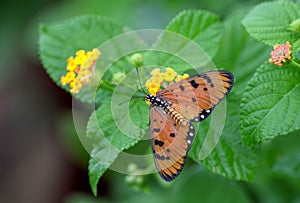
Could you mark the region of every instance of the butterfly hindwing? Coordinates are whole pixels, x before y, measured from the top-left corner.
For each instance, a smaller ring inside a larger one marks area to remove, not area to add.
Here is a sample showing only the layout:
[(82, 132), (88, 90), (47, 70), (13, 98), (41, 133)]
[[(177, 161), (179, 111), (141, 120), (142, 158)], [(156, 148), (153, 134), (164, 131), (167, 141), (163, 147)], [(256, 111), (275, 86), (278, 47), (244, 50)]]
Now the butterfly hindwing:
[(157, 106), (153, 106), (150, 110), (150, 130), (152, 145), (154, 159), (156, 167), (161, 177), (166, 181), (170, 181), (176, 178), (179, 174), (184, 166), (185, 160), (187, 153), (190, 148), (194, 138), (195, 134), (194, 130), (194, 126), (190, 123), (186, 126), (176, 125), (174, 121), (170, 117), (170, 116)]
[(228, 94), (232, 87), (233, 81), (234, 79), (232, 73), (227, 71), (217, 70), (213, 70), (180, 81), (169, 86), (156, 95), (168, 102), (170, 105), (172, 107), (182, 114), (185, 118), (191, 121), (196, 122), (203, 120), (208, 117), (208, 116), (216, 105)]

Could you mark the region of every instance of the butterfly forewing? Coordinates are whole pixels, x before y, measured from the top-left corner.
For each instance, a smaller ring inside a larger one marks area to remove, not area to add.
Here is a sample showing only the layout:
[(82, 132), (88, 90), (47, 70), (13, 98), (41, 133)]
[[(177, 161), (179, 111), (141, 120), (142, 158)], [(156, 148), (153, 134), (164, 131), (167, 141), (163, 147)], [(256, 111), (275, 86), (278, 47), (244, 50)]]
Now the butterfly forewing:
[(166, 181), (170, 181), (177, 177), (181, 171), (185, 162), (185, 159), (188, 151), (194, 138), (194, 127), (191, 122), (185, 127), (178, 125), (171, 119), (169, 115), (160, 108), (156, 106), (152, 106), (150, 110), (150, 133), (152, 137), (152, 146), (154, 159), (156, 167), (161, 177)]
[(165, 89), (156, 94), (171, 104), (169, 105), (181, 113), (188, 120), (197, 122), (205, 119), (210, 114), (212, 110), (228, 93), (231, 89), (233, 82), (233, 76), (230, 72), (214, 70), (197, 75), (178, 82), (169, 86)]

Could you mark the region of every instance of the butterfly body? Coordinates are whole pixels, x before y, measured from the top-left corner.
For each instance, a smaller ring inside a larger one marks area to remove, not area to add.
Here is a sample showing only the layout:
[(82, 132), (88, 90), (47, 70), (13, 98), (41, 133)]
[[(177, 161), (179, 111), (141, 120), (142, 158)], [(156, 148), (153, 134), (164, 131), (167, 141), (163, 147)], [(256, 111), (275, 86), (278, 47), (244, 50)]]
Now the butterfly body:
[(157, 106), (157, 107), (161, 108), (168, 114), (169, 114), (174, 121), (177, 125), (186, 126), (187, 126), (189, 121), (185, 119), (184, 118), (181, 113), (176, 110), (170, 106), (168, 102), (158, 96), (154, 96), (150, 94), (149, 94), (147, 95), (146, 96), (146, 100), (150, 101), (151, 103), (151, 107)]
[(227, 71), (212, 70), (180, 81), (172, 84), (163, 90), (158, 92), (155, 96), (150, 94), (146, 95), (146, 100), (150, 102), (150, 132), (152, 143), (152, 149), (156, 167), (161, 177), (166, 181), (171, 181), (179, 175), (184, 165), (187, 154), (193, 142), (195, 135), (195, 130), (192, 122), (199, 122), (207, 118), (215, 107), (230, 91), (233, 83), (233, 75)]

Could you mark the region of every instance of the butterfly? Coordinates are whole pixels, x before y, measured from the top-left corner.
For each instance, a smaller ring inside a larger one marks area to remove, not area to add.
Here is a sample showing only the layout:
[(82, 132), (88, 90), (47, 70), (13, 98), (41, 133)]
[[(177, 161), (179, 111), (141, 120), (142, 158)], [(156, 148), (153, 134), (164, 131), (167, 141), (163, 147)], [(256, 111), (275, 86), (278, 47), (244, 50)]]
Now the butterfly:
[(172, 84), (157, 93), (156, 96), (149, 94), (146, 95), (146, 99), (150, 104), (150, 130), (152, 149), (155, 165), (162, 179), (169, 182), (173, 180), (179, 175), (183, 168), (186, 157), (195, 137), (195, 130), (193, 122), (200, 122), (207, 118), (211, 113), (216, 105), (230, 92), (234, 81), (234, 77), (232, 73), (224, 70), (212, 70), (188, 78)]

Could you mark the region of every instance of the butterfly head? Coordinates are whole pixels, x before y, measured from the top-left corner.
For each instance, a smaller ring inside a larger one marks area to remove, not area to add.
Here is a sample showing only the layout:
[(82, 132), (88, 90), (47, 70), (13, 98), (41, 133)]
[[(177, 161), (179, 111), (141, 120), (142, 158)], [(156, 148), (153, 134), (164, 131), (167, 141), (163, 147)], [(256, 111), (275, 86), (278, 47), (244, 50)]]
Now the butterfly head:
[(152, 94), (147, 94), (145, 98), (146, 100), (152, 103), (153, 103), (154, 99), (155, 101), (155, 96), (151, 95)]
[(150, 94), (147, 94), (145, 98), (147, 102), (148, 100), (151, 104), (151, 105), (155, 106), (166, 107), (167, 105), (167, 104), (164, 100), (157, 96), (154, 96)]

